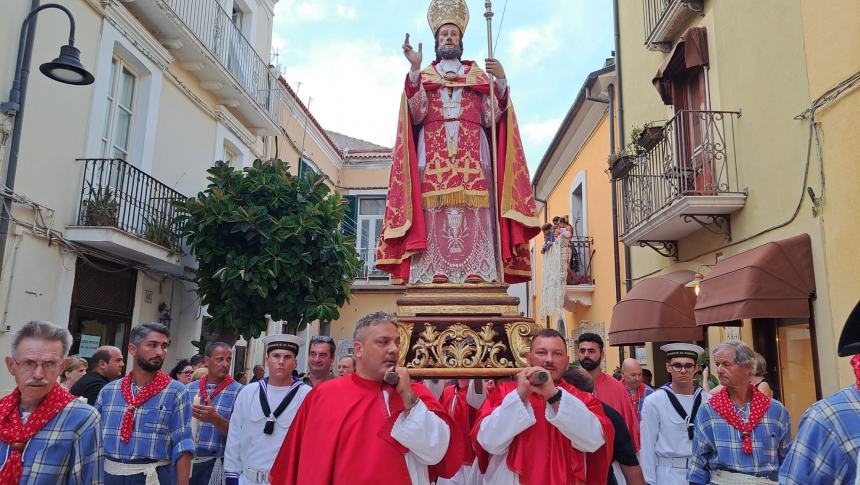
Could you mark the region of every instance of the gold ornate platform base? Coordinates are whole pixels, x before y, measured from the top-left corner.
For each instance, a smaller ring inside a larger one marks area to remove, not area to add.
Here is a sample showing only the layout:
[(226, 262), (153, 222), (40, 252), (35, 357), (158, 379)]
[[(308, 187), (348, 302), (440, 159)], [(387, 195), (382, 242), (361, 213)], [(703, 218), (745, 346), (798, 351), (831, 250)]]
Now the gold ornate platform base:
[(514, 375), (526, 364), (525, 359), (532, 336), (541, 329), (532, 319), (521, 316), (518, 309), (519, 299), (506, 294), (507, 284), (452, 284), (408, 285), (405, 294), (397, 299), (400, 339), (400, 365), (408, 367), (411, 376), (427, 378), (456, 378), (501, 377)]

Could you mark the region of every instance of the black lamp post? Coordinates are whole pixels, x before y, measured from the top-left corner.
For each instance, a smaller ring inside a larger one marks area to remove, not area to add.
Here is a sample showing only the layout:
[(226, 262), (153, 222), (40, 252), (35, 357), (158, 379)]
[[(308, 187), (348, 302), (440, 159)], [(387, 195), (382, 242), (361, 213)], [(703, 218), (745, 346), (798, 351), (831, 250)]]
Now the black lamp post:
[(23, 120), (23, 113), (26, 97), (31, 59), (36, 27), (37, 14), (43, 10), (51, 8), (60, 10), (66, 14), (70, 24), (68, 45), (61, 46), (59, 56), (51, 62), (40, 65), (40, 71), (48, 77), (62, 83), (76, 85), (87, 85), (94, 82), (94, 76), (84, 68), (80, 61), (80, 51), (74, 46), (75, 36), (75, 21), (70, 11), (64, 6), (54, 3), (39, 5), (41, 0), (32, 0), (31, 10), (22, 23), (18, 49), (17, 61), (14, 80), (9, 95), (9, 101), (0, 104), (0, 111), (15, 117), (10, 145), (5, 184), (6, 192), (3, 196), (3, 207), (0, 211), (0, 271), (2, 271), (5, 249), (12, 212), (12, 200), (10, 196), (14, 188)]

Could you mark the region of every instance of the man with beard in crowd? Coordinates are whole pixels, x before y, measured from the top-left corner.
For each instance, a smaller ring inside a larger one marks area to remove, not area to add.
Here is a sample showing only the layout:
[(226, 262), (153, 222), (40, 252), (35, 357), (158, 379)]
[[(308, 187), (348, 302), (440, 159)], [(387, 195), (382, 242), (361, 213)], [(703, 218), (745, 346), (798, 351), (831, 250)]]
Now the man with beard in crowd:
[(614, 408), (625, 419), (637, 453), (640, 445), (640, 436), (639, 421), (635, 410), (629, 398), (624, 384), (604, 373), (601, 368), (601, 363), (604, 356), (604, 342), (599, 335), (592, 333), (582, 333), (577, 342), (580, 366), (590, 372), (594, 382), (594, 397)]
[(130, 333), (128, 351), (134, 363), (132, 372), (121, 379), (108, 383), (102, 390), (95, 405), (101, 415), (104, 450), (105, 485), (144, 485), (156, 479), (162, 484), (188, 485), (194, 448), (190, 430), (191, 408), (185, 385), (172, 379), (161, 370), (170, 344), (170, 333), (167, 327), (159, 323), (148, 323), (135, 326)]
[(90, 405), (94, 405), (101, 390), (107, 383), (120, 377), (124, 367), (124, 361), (121, 351), (117, 347), (109, 346), (101, 346), (91, 355), (90, 371), (77, 382), (72, 387), (69, 392), (73, 395), (85, 398)]

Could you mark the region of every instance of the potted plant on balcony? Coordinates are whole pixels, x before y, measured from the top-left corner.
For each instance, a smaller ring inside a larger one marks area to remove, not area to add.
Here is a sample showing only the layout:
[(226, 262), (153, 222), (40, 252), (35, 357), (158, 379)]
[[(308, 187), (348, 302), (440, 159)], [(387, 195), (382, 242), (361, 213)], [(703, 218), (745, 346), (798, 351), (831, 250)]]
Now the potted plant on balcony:
[(610, 154), (607, 160), (612, 181), (613, 180), (617, 180), (628, 174), (634, 165), (637, 153), (629, 147), (625, 147), (617, 152)]
[(147, 221), (146, 229), (143, 238), (165, 248), (172, 254), (178, 254), (180, 250), (178, 243), (178, 236), (176, 232), (175, 223), (173, 220), (164, 220), (157, 218), (152, 218)]
[(89, 196), (82, 204), (83, 225), (90, 226), (116, 226), (118, 221), (119, 202), (115, 198), (114, 192), (108, 187), (104, 187), (94, 188), (91, 183), (89, 186)]
[(652, 125), (651, 123), (647, 123), (641, 127), (633, 129), (631, 133), (631, 140), (635, 145), (644, 151), (652, 150), (664, 137), (664, 127), (660, 125)]

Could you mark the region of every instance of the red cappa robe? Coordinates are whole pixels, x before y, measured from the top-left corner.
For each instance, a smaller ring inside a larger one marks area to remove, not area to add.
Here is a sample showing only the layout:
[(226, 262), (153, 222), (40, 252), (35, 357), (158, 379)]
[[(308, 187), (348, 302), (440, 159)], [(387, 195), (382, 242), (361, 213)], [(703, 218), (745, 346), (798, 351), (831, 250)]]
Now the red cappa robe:
[(473, 465), (475, 454), (469, 435), (471, 429), (477, 419), (478, 411), (468, 404), (467, 399), (468, 385), (458, 390), (456, 385), (450, 385), (445, 387), (440, 398), (440, 402), (443, 407), (452, 417), (454, 424), (461, 432), (461, 437), (463, 441), (463, 452), (461, 465)]
[[(596, 398), (573, 387), (565, 381), (561, 381), (557, 386), (579, 399), (596, 415), (602, 428), (605, 444), (593, 453), (585, 453), (574, 448), (570, 440), (561, 431), (546, 420), (546, 402), (542, 397), (532, 394), (529, 399), (536, 419), (536, 423), (515, 437), (508, 449), (507, 464), (509, 470), (518, 475), (520, 483), (524, 485), (605, 485), (612, 459), (614, 432), (612, 422), (606, 417), (601, 404)], [(491, 393), (479, 413), (478, 419), (471, 433), (471, 440), (476, 452), (481, 473), (486, 473), (491, 455), (479, 445), (477, 437), (481, 422), (499, 406), (510, 392), (516, 392), (517, 384), (514, 380), (497, 384), (497, 392)]]
[(624, 419), (627, 424), (637, 454), (640, 448), (640, 428), (637, 413), (630, 400), (626, 390), (624, 384), (605, 373), (601, 373), (601, 375), (594, 383), (594, 394), (596, 398), (610, 406), (618, 412)]
[[(414, 126), (407, 100), (417, 92), (407, 75), (404, 94), (401, 98), (397, 135), (393, 155), (383, 227), (377, 248), (376, 263), (378, 268), (391, 274), (393, 284), (408, 282), (412, 255), (427, 249), (427, 232), (423, 211), (425, 196), (419, 174), (417, 153), (419, 126)], [(499, 104), (507, 107), (497, 125), (497, 150), (498, 160), (496, 173), (497, 199), (496, 222), (499, 226), (504, 280), (509, 283), (525, 282), (531, 279), (531, 266), (528, 242), (540, 232), (535, 202), (513, 105), (507, 99), (507, 92)], [(438, 74), (433, 63), (421, 72), (419, 81), (427, 92), (449, 87), (471, 89), (483, 95), (489, 94), (489, 76), (472, 61), (462, 61), (466, 73), (454, 80), (447, 80)], [(439, 192), (453, 198), (459, 197), (454, 187), (438, 187)], [(468, 192), (475, 188), (468, 181), (464, 181), (460, 191)]]
[[(313, 390), (304, 400), (292, 424), (270, 472), (270, 484), (275, 485), (345, 485), (378, 483), (388, 485), (407, 485), (411, 484), (404, 456), (409, 450), (391, 437), (392, 428), (403, 407), (402, 399), (394, 389), (382, 383), (366, 380), (355, 374), (328, 381)], [(462, 453), (462, 440), (453, 421), (426, 387), (419, 383), (412, 383), (413, 391), (431, 411), (445, 421), (451, 431), (448, 451), (439, 463), (429, 467), (430, 478), (453, 476), (459, 470)], [(391, 415), (386, 412), (382, 391), (387, 388), (389, 392), (389, 407)]]

